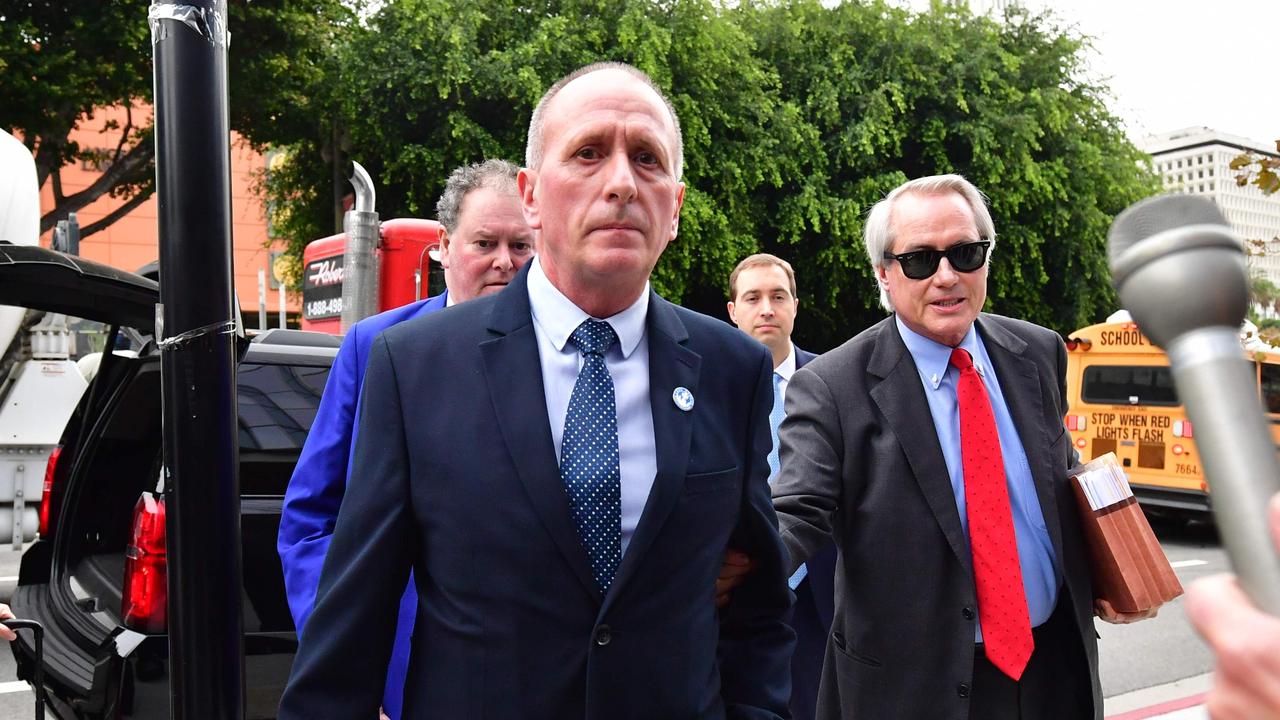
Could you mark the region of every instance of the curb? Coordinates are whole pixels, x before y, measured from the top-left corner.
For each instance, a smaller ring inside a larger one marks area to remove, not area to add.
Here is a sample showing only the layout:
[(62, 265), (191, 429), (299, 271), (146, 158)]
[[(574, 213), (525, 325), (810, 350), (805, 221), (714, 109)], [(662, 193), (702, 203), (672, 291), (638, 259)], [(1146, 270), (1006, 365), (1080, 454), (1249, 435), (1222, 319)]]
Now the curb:
[(1104, 702), (1106, 720), (1145, 720), (1203, 705), (1207, 693), (1212, 683), (1213, 673), (1206, 673), (1165, 684), (1106, 698)]

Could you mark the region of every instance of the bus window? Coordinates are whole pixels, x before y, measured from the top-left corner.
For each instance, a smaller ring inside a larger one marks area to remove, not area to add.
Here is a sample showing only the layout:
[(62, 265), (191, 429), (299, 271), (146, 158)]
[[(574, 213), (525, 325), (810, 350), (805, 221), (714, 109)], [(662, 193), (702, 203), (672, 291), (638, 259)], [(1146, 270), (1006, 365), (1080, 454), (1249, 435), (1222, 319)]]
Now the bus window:
[(1091, 365), (1084, 370), (1081, 396), (1085, 402), (1095, 404), (1177, 406), (1179, 403), (1170, 370), (1168, 366), (1139, 366)]
[(1263, 403), (1267, 413), (1280, 413), (1280, 365), (1261, 363), (1260, 368), (1260, 384)]

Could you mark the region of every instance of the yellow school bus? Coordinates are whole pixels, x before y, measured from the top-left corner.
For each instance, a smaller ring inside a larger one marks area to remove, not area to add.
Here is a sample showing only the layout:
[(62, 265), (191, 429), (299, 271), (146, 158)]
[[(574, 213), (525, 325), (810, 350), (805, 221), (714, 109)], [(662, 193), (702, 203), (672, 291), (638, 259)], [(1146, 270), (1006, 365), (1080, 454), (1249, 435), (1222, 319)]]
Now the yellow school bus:
[[(1125, 468), (1136, 497), (1146, 509), (1177, 514), (1200, 515), (1210, 510), (1210, 493), (1195, 440), (1195, 430), (1177, 396), (1166, 354), (1143, 334), (1123, 310), (1108, 318), (1108, 322), (1081, 328), (1067, 338), (1068, 361), (1067, 370), (1068, 412), (1064, 421), (1083, 462), (1113, 451)], [(1241, 351), (1252, 364), (1261, 403), (1270, 420), (1273, 436), (1280, 444), (1280, 350), (1258, 340), (1254, 334), (1245, 334)]]

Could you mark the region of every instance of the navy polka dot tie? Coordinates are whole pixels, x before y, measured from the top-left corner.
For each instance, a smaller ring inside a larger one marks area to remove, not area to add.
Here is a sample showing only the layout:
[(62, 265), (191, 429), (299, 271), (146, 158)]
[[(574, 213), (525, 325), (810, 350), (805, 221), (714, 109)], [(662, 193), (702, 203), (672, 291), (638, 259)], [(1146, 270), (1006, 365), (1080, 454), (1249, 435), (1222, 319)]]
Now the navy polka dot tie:
[(621, 559), (621, 516), (619, 451), (614, 386), (603, 356), (618, 339), (608, 322), (587, 319), (575, 329), (569, 340), (582, 354), (584, 361), (571, 395), (562, 436), (560, 470), (579, 535), (588, 556), (596, 580), (603, 592), (607, 592)]
[(985, 652), (991, 663), (1015, 681), (1019, 680), (1034, 649), (1027, 602), (1021, 572), (1004, 466), (995, 419), (985, 386), (966, 350), (955, 347), (949, 362), (960, 371), (957, 392), (959, 409), (962, 463), (967, 517), (979, 615)]

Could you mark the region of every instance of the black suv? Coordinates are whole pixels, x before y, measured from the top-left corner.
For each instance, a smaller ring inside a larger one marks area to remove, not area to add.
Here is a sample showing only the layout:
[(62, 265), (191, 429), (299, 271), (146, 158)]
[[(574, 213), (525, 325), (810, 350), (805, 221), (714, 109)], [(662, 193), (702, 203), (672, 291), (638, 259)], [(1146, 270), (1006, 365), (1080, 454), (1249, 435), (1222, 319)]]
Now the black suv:
[[(147, 330), (153, 322), (159, 286), (147, 278), (39, 248), (0, 244), (0, 302), (97, 320), (109, 326), (106, 347), (119, 347), (129, 335), (137, 353), (108, 352), (64, 431), (61, 449), (49, 463), (41, 509), (49, 525), (23, 556), (18, 585), (11, 604), (17, 617), (36, 619), (45, 626), (44, 679), (53, 712), (64, 718), (169, 718), (169, 699), (163, 504), (157, 487), (161, 460), (160, 356)], [(238, 368), (239, 436), (247, 718), (273, 718), (297, 645), (275, 546), (284, 492), (317, 407), (339, 341), (330, 335), (273, 329), (246, 343)], [(31, 681), (36, 660), (28, 634), (12, 645), (21, 678)]]

